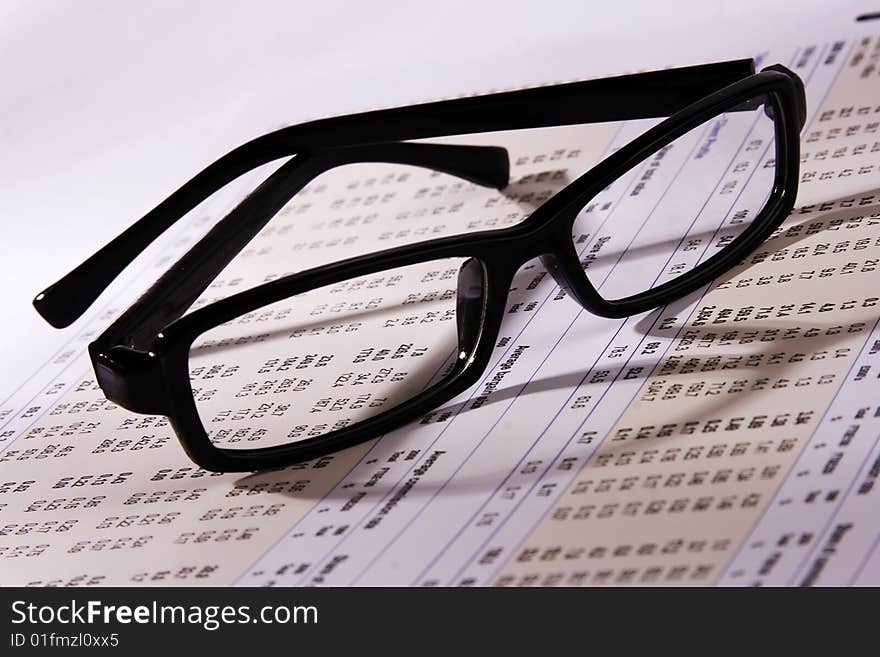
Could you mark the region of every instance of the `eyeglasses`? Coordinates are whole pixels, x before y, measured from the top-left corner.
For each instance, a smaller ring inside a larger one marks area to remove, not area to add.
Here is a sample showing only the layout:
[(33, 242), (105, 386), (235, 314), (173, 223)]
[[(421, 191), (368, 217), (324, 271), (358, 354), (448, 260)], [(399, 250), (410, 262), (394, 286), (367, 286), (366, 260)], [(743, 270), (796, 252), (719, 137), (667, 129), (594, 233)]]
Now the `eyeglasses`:
[[(72, 324), (139, 253), (198, 203), (246, 172), (279, 158), (290, 158), (232, 210), (88, 347), (97, 379), (107, 398), (133, 412), (166, 415), (190, 458), (211, 471), (247, 471), (275, 468), (315, 458), (376, 437), (426, 415), (477, 383), (492, 359), (515, 273), (535, 257), (567, 295), (596, 315), (617, 319), (663, 306), (700, 288), (740, 262), (779, 226), (793, 206), (798, 185), (799, 137), (807, 112), (803, 84), (796, 74), (777, 64), (755, 73), (753, 60), (740, 60), (451, 100), (325, 119), (281, 129), (244, 144), (207, 167), (149, 213), (33, 300), (37, 311), (55, 328)], [(355, 257), (277, 278), (185, 313), (241, 251), (318, 175), (350, 163), (387, 163), (432, 169), (487, 188), (505, 188), (510, 173), (507, 151), (502, 147), (410, 142), (456, 135), (667, 117), (549, 197), (522, 222), (502, 228), (441, 237)], [(621, 216), (595, 211), (593, 200), (617, 180), (628, 179), (628, 195), (635, 196), (667, 156), (684, 148), (686, 157), (668, 193), (680, 195), (661, 212), (639, 210), (637, 234), (648, 242), (647, 248), (604, 247), (598, 231), (613, 232)], [(740, 135), (742, 143), (727, 166), (738, 174), (719, 191), (716, 165), (723, 154), (712, 147), (720, 130)], [(695, 266), (674, 262), (674, 255), (690, 249), (702, 253)], [(584, 259), (578, 251), (581, 244), (594, 244)]]

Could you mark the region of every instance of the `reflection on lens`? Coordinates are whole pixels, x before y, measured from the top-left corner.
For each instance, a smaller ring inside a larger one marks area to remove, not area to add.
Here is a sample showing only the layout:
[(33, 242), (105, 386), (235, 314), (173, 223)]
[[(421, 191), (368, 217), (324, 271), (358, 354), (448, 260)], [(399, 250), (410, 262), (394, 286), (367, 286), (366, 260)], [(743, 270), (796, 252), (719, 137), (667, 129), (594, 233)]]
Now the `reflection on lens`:
[(775, 173), (775, 130), (771, 112), (765, 111), (767, 99), (762, 97), (740, 104), (737, 109), (717, 116), (662, 147), (622, 176), (608, 191), (614, 203), (589, 203), (582, 211), (575, 224), (573, 234), (589, 279), (605, 299), (621, 300), (674, 280), (719, 253), (750, 225), (765, 206), (773, 188)]
[(189, 366), (194, 398), (203, 425), (216, 446), (228, 449), (251, 449), (287, 444), (315, 438), (375, 416), (413, 398), (447, 373), (459, 352), (459, 332), (456, 306), (463, 258), (451, 258), (398, 268), (324, 287), (272, 304), (205, 332), (195, 342), (190, 351)]

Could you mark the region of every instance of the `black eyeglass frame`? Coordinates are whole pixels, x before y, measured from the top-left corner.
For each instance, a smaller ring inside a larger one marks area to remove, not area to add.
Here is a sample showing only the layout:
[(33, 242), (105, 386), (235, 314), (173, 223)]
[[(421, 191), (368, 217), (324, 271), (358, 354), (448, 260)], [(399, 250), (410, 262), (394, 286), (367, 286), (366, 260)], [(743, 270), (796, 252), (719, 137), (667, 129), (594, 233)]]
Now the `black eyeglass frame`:
[[(145, 217), (35, 299), (34, 306), (53, 326), (65, 326), (81, 315), (107, 285), (144, 248), (196, 204), (244, 172), (277, 158), (293, 156), (222, 220), (88, 347), (98, 382), (108, 398), (131, 411), (167, 416), (189, 458), (206, 470), (228, 472), (276, 468), (322, 456), (385, 434), (431, 411), (475, 384), (490, 362), (515, 272), (528, 261), (538, 257), (557, 283), (585, 309), (603, 317), (620, 318), (662, 306), (695, 291), (741, 261), (779, 227), (794, 205), (799, 177), (799, 134), (807, 116), (804, 89), (799, 76), (777, 64), (755, 74), (752, 60), (733, 61), (431, 103), (321, 120), (276, 131), (245, 144), (208, 167)], [(318, 437), (278, 446), (239, 450), (216, 447), (210, 440), (198, 414), (189, 376), (189, 352), (194, 341), (206, 331), (264, 306), (321, 287), (386, 270), (444, 258), (468, 258), (459, 275), (460, 285), (483, 293), (458, 299), (459, 357), (444, 378), (410, 400), (367, 419)], [(669, 117), (606, 158), (557, 193), (522, 222), (508, 228), (435, 239), (376, 252), (289, 275), (236, 294), (183, 315), (221, 270), (303, 186), (327, 169), (354, 162), (393, 162), (433, 168), (488, 186), (503, 187), (508, 181), (508, 158), (504, 148), (400, 142), (433, 137), (664, 116)], [(601, 190), (656, 151), (722, 112), (756, 108), (755, 99), (762, 98), (775, 126), (775, 181), (766, 205), (742, 233), (708, 260), (668, 283), (620, 300), (604, 300), (585, 275), (570, 235), (578, 213)]]

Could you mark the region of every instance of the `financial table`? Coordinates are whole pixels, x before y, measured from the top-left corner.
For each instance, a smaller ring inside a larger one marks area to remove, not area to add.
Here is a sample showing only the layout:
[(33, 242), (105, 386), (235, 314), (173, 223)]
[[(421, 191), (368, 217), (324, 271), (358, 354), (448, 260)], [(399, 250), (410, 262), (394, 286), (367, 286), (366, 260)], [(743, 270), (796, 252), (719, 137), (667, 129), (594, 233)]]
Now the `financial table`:
[[(515, 279), (492, 365), (474, 388), (410, 426), (360, 446), (284, 469), (245, 476), (204, 472), (187, 461), (165, 419), (131, 415), (103, 398), (82, 350), (99, 328), (135, 298), (143, 279), (161, 272), (245, 191), (232, 189), (197, 221), (175, 229), (162, 258), (130, 276), (132, 284), (91, 315), (90, 324), (0, 406), (0, 576), (5, 583), (39, 585), (377, 585), (876, 584), (880, 579), (875, 481), (880, 472), (876, 358), (880, 358), (877, 283), (880, 242), (878, 61), (880, 37), (857, 33), (762, 54), (762, 63), (784, 62), (806, 82), (809, 114), (803, 135), (799, 206), (766, 244), (728, 275), (672, 306), (618, 321), (593, 317), (569, 300), (536, 261), (523, 268)], [(384, 165), (358, 165), (327, 173), (298, 194), (201, 297), (196, 307), (255, 284), (345, 257), (433, 237), (513, 225), (573, 177), (653, 124), (641, 121), (449, 139), (455, 143), (505, 145), (511, 156), (511, 184), (501, 194), (434, 172)], [(612, 283), (625, 254), (638, 254), (637, 274), (661, 282), (709, 257), (738, 217), (747, 183), (774, 155), (752, 125), (732, 122), (708, 126), (675, 149), (659, 152), (600, 193), (575, 223), (575, 244), (591, 280)], [(241, 380), (238, 365), (208, 353), (199, 390), (210, 389), (216, 441), (249, 441), (248, 415), (260, 407), (284, 420), (284, 404), (322, 374), (332, 332), (355, 331), (378, 351), (403, 335), (417, 352), (422, 338), (416, 327), (390, 326), (361, 312), (394, 287), (414, 295), (412, 322), (443, 321), (430, 306), (445, 287), (444, 273), (414, 268), (391, 280), (377, 276), (290, 307), (308, 313), (308, 327), (286, 335), (307, 345), (292, 362), (261, 359)], [(682, 240), (659, 218), (687, 205), (694, 186), (674, 183), (698, 178), (716, 212), (684, 217)], [(285, 429), (306, 434), (325, 421), (345, 422), (351, 397), (339, 396), (315, 406), (315, 423)], [(263, 334), (287, 330), (290, 311), (246, 318)]]

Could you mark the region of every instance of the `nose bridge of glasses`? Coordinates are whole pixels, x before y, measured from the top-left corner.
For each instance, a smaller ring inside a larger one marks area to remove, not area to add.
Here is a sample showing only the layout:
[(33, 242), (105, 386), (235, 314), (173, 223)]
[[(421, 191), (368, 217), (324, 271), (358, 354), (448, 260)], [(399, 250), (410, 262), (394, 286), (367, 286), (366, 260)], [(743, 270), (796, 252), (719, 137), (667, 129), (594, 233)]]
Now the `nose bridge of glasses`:
[(559, 287), (585, 308), (595, 310), (598, 306), (597, 299), (598, 295), (585, 276), (572, 237), (572, 227), (583, 203), (577, 199), (589, 198), (596, 190), (586, 189), (586, 196), (576, 190), (570, 190), (571, 193), (561, 192), (536, 211), (528, 221), (521, 225), (525, 231), (529, 222), (533, 225), (531, 230), (517, 240), (523, 250), (518, 259), (521, 263), (533, 258), (537, 258)]

